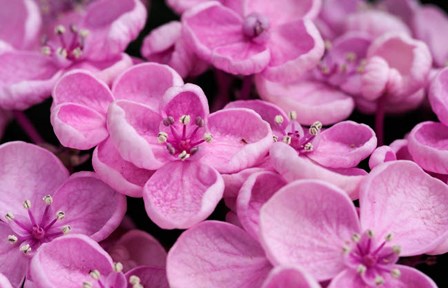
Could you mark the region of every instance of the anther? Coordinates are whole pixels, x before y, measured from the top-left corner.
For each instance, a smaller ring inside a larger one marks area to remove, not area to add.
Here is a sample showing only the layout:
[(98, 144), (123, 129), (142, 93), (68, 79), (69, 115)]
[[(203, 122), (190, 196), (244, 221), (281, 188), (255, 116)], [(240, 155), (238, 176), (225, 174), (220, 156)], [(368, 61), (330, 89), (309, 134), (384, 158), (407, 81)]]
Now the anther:
[(373, 238), (373, 231), (371, 230), (367, 230), (367, 235), (369, 238)]
[(79, 59), (82, 55), (82, 49), (80, 47), (76, 47), (72, 52), (72, 55), (75, 57), (73, 58)]
[(56, 214), (56, 218), (59, 220), (61, 220), (65, 217), (65, 213), (62, 211), (58, 211)]
[(195, 124), (199, 127), (203, 127), (205, 125), (205, 121), (199, 116), (197, 116), (195, 120)]
[(140, 279), (138, 276), (132, 275), (131, 275), (129, 279), (129, 283), (133, 285), (139, 284), (141, 280)]
[(182, 115), (179, 119), (180, 123), (184, 125), (186, 125), (190, 123), (191, 119), (190, 115)]
[(83, 282), (82, 287), (85, 288), (93, 288), (93, 285), (89, 282)]
[(308, 152), (314, 151), (313, 150), (313, 144), (309, 142), (304, 145), (304, 150)]
[(8, 212), (7, 214), (6, 212), (5, 218), (10, 221), (12, 221), (14, 219), (14, 215), (10, 212)]
[(168, 152), (172, 155), (174, 155), (176, 151), (174, 147), (173, 148), (172, 144), (168, 143), (166, 145)]
[(283, 123), (284, 122), (284, 118), (280, 115), (276, 115), (274, 119), (275, 123), (279, 124), (279, 125)]
[(291, 141), (293, 139), (289, 136), (284, 136), (282, 140), (283, 142), (289, 145), (290, 143), (291, 145)]
[(344, 245), (342, 249), (344, 254), (348, 254), (351, 250), (349, 246), (345, 245)]
[(47, 195), (42, 198), (46, 205), (51, 205), (53, 201), (53, 200), (51, 195)]
[(178, 156), (179, 159), (184, 160), (188, 159), (190, 156), (189, 152), (188, 154), (184, 149), (182, 152), (182, 154), (181, 152)]
[(311, 125), (309, 129), (309, 133), (312, 135), (317, 135), (320, 131), (322, 128), (322, 123), (319, 121), (314, 122), (312, 125)]
[(387, 234), (385, 238), (386, 243), (387, 242), (390, 242), (392, 239), (392, 234)]
[(65, 33), (65, 31), (66, 31), (64, 26), (62, 25), (57, 25), (55, 28), (55, 33), (61, 35)]
[(400, 270), (395, 268), (396, 269), (392, 269), (391, 272), (392, 277), (397, 278), (398, 278), (402, 275), (401, 274)]
[(15, 244), (18, 240), (17, 236), (13, 235), (8, 235), (8, 239), (7, 237), (9, 243), (11, 244)]
[(23, 203), (23, 207), (26, 209), (30, 209), (31, 207), (31, 201), (29, 200), (25, 200)]
[(295, 120), (297, 119), (297, 115), (295, 111), (290, 111), (288, 114), (289, 119), (291, 120)]
[(89, 273), (90, 277), (91, 277), (96, 280), (99, 280), (101, 275), (99, 271), (95, 269), (93, 271), (92, 269)]
[(374, 282), (375, 280), (375, 284), (378, 286), (383, 285), (384, 283), (384, 278), (380, 276), (376, 276)]
[(356, 268), (357, 273), (362, 274), (364, 274), (365, 273), (367, 269), (366, 266), (365, 266), (361, 264), (357, 267), (357, 270)]
[(354, 235), (353, 233), (352, 240), (354, 242), (359, 242), (360, 240), (360, 235), (356, 233)]
[(50, 56), (51, 54), (51, 48), (48, 46), (45, 46), (41, 47), (41, 52), (43, 55)]
[(401, 249), (400, 246), (394, 245), (392, 248), (393, 252), (398, 255), (401, 253)]
[(164, 132), (159, 132), (157, 138), (159, 143), (164, 143), (166, 142), (168, 138), (168, 134)]
[(331, 41), (327, 40), (325, 40), (324, 43), (325, 49), (328, 50), (332, 48), (332, 46), (333, 46)]
[(356, 56), (358, 56), (353, 52), (348, 52), (345, 56), (346, 60), (349, 62), (354, 62), (356, 60)]
[(31, 251), (32, 250), (30, 245), (29, 244), (25, 244), (25, 245), (20, 246), (19, 250), (23, 252), (25, 254), (29, 254)]
[(67, 58), (67, 50), (61, 47), (59, 47), (56, 51), (57, 54), (63, 58)]
[(278, 137), (275, 135), (273, 135), (273, 141), (276, 142), (278, 141)]
[(173, 117), (172, 116), (168, 116), (168, 117), (163, 119), (163, 121), (162, 121), (165, 126), (169, 126), (173, 124), (175, 123), (173, 122), (175, 122)]
[(71, 230), (71, 226), (67, 225), (66, 225), (61, 228), (63, 229), (61, 229), (63, 234), (66, 234), (70, 232)]
[(204, 133), (204, 135), (203, 139), (208, 143), (209, 143), (211, 142), (213, 138), (212, 134), (208, 133)]
[(190, 151), (190, 155), (193, 155), (197, 153), (199, 149), (200, 148), (196, 146), (196, 147), (191, 148)]
[(85, 38), (89, 35), (89, 31), (85, 29), (81, 29), (78, 34), (80, 37)]
[(114, 265), (114, 271), (118, 273), (122, 272), (123, 268), (123, 267), (122, 263), (118, 262), (115, 262)]

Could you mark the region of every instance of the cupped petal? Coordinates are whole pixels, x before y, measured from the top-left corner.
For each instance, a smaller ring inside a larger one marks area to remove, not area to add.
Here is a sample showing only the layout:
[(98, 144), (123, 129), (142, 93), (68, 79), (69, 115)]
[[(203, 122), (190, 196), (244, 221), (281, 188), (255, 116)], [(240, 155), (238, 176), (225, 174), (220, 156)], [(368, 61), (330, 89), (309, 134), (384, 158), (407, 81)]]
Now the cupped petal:
[(259, 217), (261, 208), (279, 189), (286, 185), (286, 181), (278, 174), (271, 172), (260, 172), (251, 175), (245, 182), (238, 193), (237, 204), (237, 215), (243, 227), (254, 239), (258, 239), (259, 231)]
[(208, 145), (204, 145), (204, 155), (200, 160), (209, 164), (221, 173), (234, 173), (252, 166), (261, 160), (266, 155), (272, 143), (272, 131), (268, 123), (262, 120), (260, 116), (252, 110), (240, 108), (235, 108), (218, 111), (210, 115), (208, 119), (208, 128), (214, 139)]
[(98, 0), (87, 6), (87, 10), (83, 20), (82, 26), (89, 31), (89, 35), (85, 38), (85, 53), (89, 59), (96, 60), (102, 60), (112, 58), (124, 51), (128, 44), (138, 36), (146, 21), (147, 11), (142, 2), (138, 0)]
[(167, 89), (173, 86), (179, 86), (183, 85), (183, 81), (176, 71), (169, 67), (170, 66), (154, 63), (142, 63), (134, 66), (128, 69), (119, 76), (113, 84), (112, 91), (116, 99), (125, 99), (144, 104), (158, 111), (160, 102)]
[(94, 150), (92, 158), (92, 164), (95, 171), (102, 181), (103, 181), (109, 185), (118, 192), (131, 197), (142, 197), (142, 191), (144, 185), (154, 172), (155, 171), (139, 168), (120, 157), (119, 153), (109, 138), (107, 140), (98, 145), (98, 147)]
[(185, 11), (201, 3), (206, 2), (211, 0), (167, 0), (166, 3), (166, 4), (178, 14), (180, 15)]
[(414, 16), (417, 11), (421, 9), (421, 6), (418, 0), (382, 0), (380, 4), (382, 8), (383, 7), (389, 12), (394, 15), (398, 16), (401, 20), (409, 26), (415, 29), (413, 26)]
[(141, 48), (141, 53), (144, 57), (150, 61), (161, 63), (167, 63), (173, 52), (176, 41), (181, 38), (182, 24), (178, 21), (171, 21), (158, 27), (151, 31), (152, 32), (145, 37), (143, 44)]
[(434, 281), (430, 278), (418, 270), (412, 267), (401, 265), (394, 266), (400, 271), (400, 276), (395, 282), (390, 285), (386, 285), (386, 287), (395, 288), (395, 287), (400, 288), (436, 288), (438, 287)]
[(322, 4), (322, 0), (306, 0), (302, 1), (286, 0), (281, 0), (273, 2), (272, 1), (254, 0), (245, 1), (246, 7), (245, 5), (246, 15), (254, 12), (264, 16), (268, 18), (274, 27), (285, 23), (289, 23), (299, 19), (306, 18), (312, 18), (316, 17), (320, 10)]
[(387, 88), (388, 79), (389, 75), (389, 67), (387, 63), (384, 59), (380, 57), (374, 56), (367, 60), (366, 64), (364, 68), (364, 72), (361, 77), (361, 92), (363, 97), (370, 101), (378, 100), (377, 99), (382, 96)]
[(296, 265), (303, 268), (319, 281), (331, 279), (344, 269), (342, 250), (345, 242), (350, 240), (352, 234), (360, 232), (360, 225), (355, 207), (345, 192), (335, 186), (322, 181), (310, 180), (302, 180), (293, 182), (282, 188), (261, 208), (259, 225), (261, 242), (271, 262), (278, 265)]
[(438, 118), (443, 124), (448, 125), (448, 68), (445, 68), (438, 73), (432, 81), (430, 87), (428, 97), (433, 111), (437, 116)]
[(60, 74), (60, 68), (55, 64), (51, 58), (39, 53), (24, 51), (13, 51), (0, 54), (0, 81), (0, 107), (10, 110), (14, 109), (23, 110), (42, 101), (50, 96), (53, 87)]
[(265, 68), (269, 61), (270, 57), (270, 52), (265, 45), (246, 40), (242, 31), (243, 19), (236, 12), (222, 5), (217, 1), (211, 1), (197, 6), (187, 11), (182, 16), (183, 30), (187, 44), (191, 46), (198, 56), (211, 63), (216, 67), (232, 74), (239, 74), (248, 75), (260, 72)]
[(400, 160), (382, 164), (373, 169), (370, 174), (365, 177), (360, 188), (360, 212), (361, 224), (364, 230), (371, 229), (379, 239), (384, 238), (388, 233), (392, 235), (391, 243), (400, 246), (401, 250), (400, 256), (410, 256), (424, 254), (434, 248), (447, 238), (448, 234), (448, 185), (428, 175), (418, 166), (413, 162)]
[(125, 196), (116, 192), (106, 184), (100, 180), (96, 174), (92, 172), (79, 172), (72, 175), (57, 191), (53, 196), (54, 200), (53, 204), (56, 211), (62, 211), (66, 214), (63, 220), (64, 225), (70, 225), (72, 233), (84, 234), (90, 236), (93, 240), (98, 241), (104, 240), (110, 234), (118, 227), (122, 220), (126, 211), (126, 200)]
[(133, 276), (137, 276), (140, 280), (141, 287), (150, 288), (169, 288), (169, 285), (166, 274), (166, 269), (157, 267), (140, 266), (133, 269), (125, 274), (126, 278), (129, 279)]
[(421, 166), (425, 170), (441, 174), (448, 174), (448, 126), (436, 122), (426, 121), (428, 122), (423, 122), (415, 126), (411, 131), (408, 137), (408, 148), (413, 160)]
[(397, 157), (394, 150), (390, 147), (385, 145), (379, 147), (374, 150), (370, 157), (369, 162), (369, 168), (372, 169), (377, 166), (383, 163), (397, 160)]
[(30, 270), (31, 277), (34, 283), (39, 287), (46, 287), (50, 288), (57, 287), (79, 287), (85, 282), (92, 282), (91, 271), (96, 270), (102, 275), (107, 275), (114, 270), (112, 260), (108, 254), (94, 240), (84, 235), (74, 234), (57, 238), (50, 242), (43, 244), (32, 258)]
[(188, 161), (176, 161), (165, 164), (162, 168), (157, 170), (145, 185), (143, 191), (143, 197), (147, 214), (158, 226), (164, 229), (169, 229), (178, 228), (183, 229), (188, 228), (206, 218), (211, 214), (222, 197), (224, 188), (224, 181), (218, 172), (213, 168), (204, 163)]
[(274, 143), (270, 151), (270, 155), (274, 169), (289, 182), (301, 179), (316, 179), (326, 181), (342, 189), (353, 199), (358, 199), (359, 185), (364, 176), (359, 173), (342, 173), (330, 170), (304, 157), (299, 156), (295, 150), (287, 144), (281, 143)]
[(305, 273), (302, 269), (297, 267), (292, 267), (278, 266), (272, 269), (267, 278), (263, 284), (262, 288), (282, 288), (286, 287), (305, 288), (319, 288), (321, 287), (316, 280), (312, 278), (309, 274)]
[(334, 168), (349, 168), (357, 166), (360, 162), (369, 156), (374, 150), (377, 144), (375, 133), (369, 126), (351, 121), (344, 121), (336, 124), (320, 133), (319, 143), (315, 150), (307, 154), (309, 158), (325, 167)]
[(231, 287), (245, 288), (254, 287), (260, 287), (272, 267), (266, 258), (263, 250), (258, 243), (254, 240), (243, 230), (231, 224), (214, 221), (206, 221), (195, 226), (186, 231), (180, 236), (175, 244), (168, 253), (167, 266), (167, 274), (170, 285), (174, 288), (183, 287), (195, 287), (199, 288), (214, 287), (218, 288)]
[(360, 5), (365, 3), (361, 0), (343, 0), (345, 1), (337, 0), (324, 0), (323, 3), (322, 8), (319, 15), (319, 19), (322, 19), (325, 24), (330, 27), (335, 35), (339, 35), (343, 32), (347, 16), (353, 14), (358, 11)]
[[(364, 287), (365, 285), (358, 273), (355, 271), (351, 269), (346, 269), (333, 278), (328, 287), (329, 288), (338, 288), (342, 287), (347, 288), (353, 288)], [(387, 284), (384, 286), (387, 287)]]
[(323, 83), (315, 81), (302, 81), (288, 84), (272, 82), (260, 77), (256, 77), (256, 86), (261, 98), (277, 105), (285, 111), (295, 111), (297, 114), (297, 121), (301, 124), (306, 125), (310, 125), (318, 120), (325, 125), (332, 124), (348, 118), (354, 108), (354, 102), (352, 97)]
[(0, 215), (4, 215), (8, 212), (18, 215), (26, 213), (23, 209), (22, 203), (26, 200), (30, 200), (33, 203), (42, 203), (42, 197), (49, 194), (52, 195), (56, 190), (68, 177), (68, 171), (57, 157), (46, 149), (30, 144), (23, 142), (9, 142), (0, 146), (0, 176)]
[(123, 159), (130, 162), (137, 167), (152, 170), (160, 168), (165, 162), (169, 161), (169, 156), (171, 156), (166, 150), (165, 146), (161, 145), (157, 142), (157, 136), (159, 132), (159, 126), (162, 120), (161, 116), (145, 105), (125, 100), (121, 100), (111, 104), (109, 108), (107, 122), (111, 140)]
[(92, 148), (108, 137), (108, 133), (106, 125), (106, 119), (105, 114), (103, 115), (87, 106), (69, 103), (54, 106), (51, 111), (51, 123), (56, 135), (63, 146), (83, 150), (87, 150)]
[(324, 43), (319, 32), (311, 20), (299, 20), (270, 29), (270, 38), (267, 44), (270, 51), (271, 57), (268, 67), (262, 72), (262, 76), (271, 81), (278, 82), (293, 82), (310, 70), (316, 67), (319, 61), (322, 57), (324, 53)]
[(184, 115), (189, 115), (193, 121), (198, 117), (202, 118), (205, 122), (209, 113), (209, 109), (207, 99), (202, 89), (196, 85), (188, 83), (182, 86), (174, 87), (169, 88), (164, 95), (161, 104), (161, 111), (163, 117), (172, 116), (176, 122), (178, 120)]
[(42, 20), (40, 15), (39, 8), (36, 2), (31, 0), (20, 0), (16, 1), (0, 0), (0, 6), (4, 8), (0, 10), (0, 21), (2, 24), (0, 27), (0, 40), (4, 41), (18, 49), (22, 49), (31, 46), (39, 41), (38, 36), (42, 24)]

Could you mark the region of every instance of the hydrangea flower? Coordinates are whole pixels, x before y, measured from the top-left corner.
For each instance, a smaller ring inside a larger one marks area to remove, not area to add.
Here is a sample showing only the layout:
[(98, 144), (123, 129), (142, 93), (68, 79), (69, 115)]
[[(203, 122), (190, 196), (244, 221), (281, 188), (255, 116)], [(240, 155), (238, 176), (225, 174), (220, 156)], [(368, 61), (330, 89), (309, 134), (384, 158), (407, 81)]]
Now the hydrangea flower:
[(79, 172), (69, 177), (67, 170), (55, 156), (45, 149), (29, 144), (21, 142), (10, 142), (0, 146), (0, 161), (2, 165), (0, 169), (0, 212), (2, 216), (0, 223), (0, 236), (3, 240), (0, 247), (1, 252), (1, 259), (0, 272), (6, 275), (15, 287), (19, 286), (27, 272), (29, 261), (42, 244), (53, 240), (70, 232), (86, 234), (98, 241), (105, 239), (120, 223), (126, 210), (126, 204), (125, 197), (117, 193), (99, 179), (93, 172)]
[(146, 287), (163, 288), (168, 287), (164, 270), (145, 266), (139, 266), (124, 273), (123, 266), (120, 262), (113, 262), (110, 256), (100, 246), (100, 245), (87, 236), (78, 234), (74, 234), (59, 238), (51, 242), (44, 244), (36, 254), (31, 263), (30, 272), (32, 278), (37, 287), (78, 287), (91, 288), (95, 287), (112, 288), (125, 288), (129, 287), (136, 288)]
[(96, 72), (99, 77), (109, 82), (121, 71), (132, 64), (131, 59), (122, 52), (130, 41), (135, 38), (143, 26), (146, 18), (146, 9), (140, 0), (105, 0), (89, 1), (82, 5), (72, 1), (65, 1), (62, 6), (59, 0), (41, 4), (40, 11), (37, 1), (30, 0), (6, 1), (1, 3), (7, 13), (0, 13), (0, 20), (3, 24), (0, 33), (0, 60), (2, 64), (0, 68), (0, 88), (2, 92), (0, 99), (0, 106), (6, 109), (25, 109), (41, 101), (50, 95), (51, 90), (59, 77), (67, 71), (76, 68), (83, 68)]
[(397, 264), (399, 256), (411, 256), (432, 252), (441, 245), (440, 253), (445, 253), (448, 233), (448, 186), (427, 174), (413, 162), (405, 161), (396, 161), (377, 166), (362, 182), (360, 194), (360, 216), (345, 192), (330, 184), (313, 180), (302, 180), (291, 183), (280, 190), (262, 207), (260, 214), (260, 238), (270, 260), (277, 265), (298, 265), (302, 267), (319, 281), (333, 279), (329, 287), (418, 287), (436, 287), (432, 280), (415, 269)]

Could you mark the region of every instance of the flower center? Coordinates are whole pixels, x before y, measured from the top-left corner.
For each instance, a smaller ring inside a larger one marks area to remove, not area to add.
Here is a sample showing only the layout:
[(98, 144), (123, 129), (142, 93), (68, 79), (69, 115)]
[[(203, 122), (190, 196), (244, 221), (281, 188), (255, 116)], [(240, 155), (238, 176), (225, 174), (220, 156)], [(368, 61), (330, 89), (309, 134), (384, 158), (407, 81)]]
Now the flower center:
[(275, 116), (275, 122), (278, 126), (278, 130), (282, 133), (274, 136), (274, 141), (281, 141), (289, 145), (294, 148), (297, 152), (302, 153), (307, 153), (313, 151), (317, 148), (319, 135), (322, 128), (322, 122), (317, 121), (311, 125), (308, 131), (304, 131), (302, 127), (296, 120), (297, 116), (295, 112), (293, 111), (289, 113), (289, 121), (285, 124), (283, 116), (279, 115)]
[(188, 159), (191, 156), (198, 152), (200, 144), (212, 141), (212, 135), (206, 132), (205, 121), (201, 117), (197, 117), (194, 122), (191, 122), (191, 117), (188, 115), (182, 115), (177, 123), (172, 116), (165, 117), (162, 122), (167, 129), (158, 133), (158, 143), (165, 144), (167, 149), (170, 154), (182, 160)]
[(31, 203), (28, 199), (23, 202), (23, 207), (27, 212), (24, 216), (19, 214), (16, 218), (12, 213), (5, 214), (6, 222), (13, 233), (6, 238), (11, 245), (16, 245), (24, 254), (29, 254), (36, 250), (42, 243), (48, 242), (64, 234), (68, 233), (72, 228), (68, 225), (63, 226), (59, 223), (65, 216), (64, 212), (58, 210), (52, 218), (51, 215), (54, 212), (51, 206), (53, 201), (52, 196), (48, 195), (42, 198), (45, 203), (45, 208), (40, 219), (34, 216), (38, 214), (31, 212)]
[(85, 39), (88, 35), (88, 31), (83, 29), (79, 29), (74, 25), (70, 25), (69, 29), (62, 25), (57, 25), (55, 28), (55, 36), (50, 41), (48, 38), (43, 40), (43, 45), (41, 51), (44, 55), (56, 57), (58, 59), (63, 60), (61, 61), (67, 60), (71, 62), (75, 61), (83, 57)]
[[(87, 281), (83, 282), (81, 287), (86, 288), (92, 288), (95, 286), (91, 283), (97, 283), (99, 287), (104, 288), (125, 288), (129, 287), (136, 288), (145, 288), (140, 282), (141, 282), (140, 278), (132, 274), (127, 281), (125, 276), (122, 271), (123, 271), (123, 265), (119, 262), (114, 263), (113, 271), (107, 275), (103, 275), (97, 270), (92, 270), (88, 273), (93, 281)], [(129, 282), (130, 286), (126, 283)]]
[(269, 20), (265, 17), (257, 13), (253, 13), (249, 15), (244, 19), (243, 28), (243, 34), (250, 39), (252, 39), (263, 36), (267, 31), (269, 28)]
[(383, 241), (375, 241), (372, 231), (368, 230), (361, 235), (354, 234), (351, 241), (347, 242), (349, 244), (343, 249), (345, 254), (344, 263), (350, 268), (355, 269), (360, 276), (364, 283), (370, 287), (375, 287), (383, 285), (387, 279), (391, 277), (398, 278), (401, 272), (397, 269), (395, 264), (399, 258), (400, 250), (398, 246), (392, 246), (387, 244), (391, 239), (390, 233)]

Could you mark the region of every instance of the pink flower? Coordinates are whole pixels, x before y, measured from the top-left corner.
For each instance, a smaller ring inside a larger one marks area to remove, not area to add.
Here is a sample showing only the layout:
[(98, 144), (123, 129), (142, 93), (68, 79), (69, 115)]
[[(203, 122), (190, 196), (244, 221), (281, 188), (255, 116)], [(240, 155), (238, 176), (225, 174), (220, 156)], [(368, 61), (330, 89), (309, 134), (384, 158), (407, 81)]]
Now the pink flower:
[(0, 146), (0, 173), (1, 191), (0, 212), (3, 216), (0, 222), (0, 237), (5, 240), (1, 242), (1, 262), (9, 265), (1, 265), (0, 272), (5, 274), (16, 288), (21, 283), (27, 271), (28, 264), (31, 258), (43, 243), (51, 241), (69, 232), (85, 234), (98, 241), (106, 238), (119, 224), (124, 215), (126, 208), (125, 198), (100, 181), (94, 173), (88, 172), (79, 172), (69, 177), (67, 170), (55, 156), (43, 148), (21, 142), (10, 142)]
[[(7, 43), (0, 46), (0, 60), (2, 64), (0, 68), (0, 88), (2, 96), (0, 100), (0, 106), (7, 109), (25, 109), (49, 96), (54, 84), (61, 75), (67, 71), (76, 68), (84, 68), (94, 72), (108, 83), (122, 70), (131, 65), (131, 59), (126, 55), (122, 53), (129, 42), (135, 38), (144, 24), (146, 16), (146, 9), (139, 0), (103, 0), (91, 1), (87, 5), (74, 7), (74, 3), (70, 2), (68, 7), (57, 2), (51, 2), (40, 11), (35, 1), (29, 0), (19, 0), (17, 1), (4, 1), (4, 10), (10, 12), (0, 14), (0, 20), (3, 24), (0, 33), (0, 43)], [(42, 37), (45, 41), (41, 45)]]
[(218, 288), (225, 287), (239, 287), (243, 288), (256, 287), (270, 288), (283, 287), (319, 288), (318, 283), (300, 268), (296, 266), (279, 266), (272, 269), (272, 265), (268, 261), (262, 248), (256, 240), (252, 238), (243, 230), (231, 224), (214, 221), (206, 221), (191, 228), (181, 235), (168, 254), (167, 267), (167, 274), (171, 287), (214, 287)]
[(218, 68), (232, 74), (249, 75), (259, 73), (270, 80), (285, 82), (292, 81), (315, 66), (322, 55), (324, 49), (323, 42), (318, 31), (309, 18), (314, 17), (318, 11), (320, 2), (311, 0), (297, 2), (288, 0), (277, 1), (274, 5), (268, 4), (271, 2), (246, 0), (237, 2), (227, 1), (223, 4), (217, 1), (212, 1), (195, 6), (187, 11), (182, 16), (182, 21), (187, 42), (201, 58)]
[(139, 287), (158, 287), (163, 288), (168, 287), (164, 269), (146, 266), (139, 266), (124, 273), (122, 264), (118, 262), (113, 263), (111, 258), (97, 243), (87, 236), (78, 234), (74, 234), (59, 238), (49, 243), (44, 244), (36, 254), (31, 263), (30, 273), (33, 280), (37, 287), (112, 287), (116, 288)]
[[(445, 184), (422, 171), (415, 163), (407, 161), (396, 161), (377, 166), (362, 182), (360, 194), (360, 217), (345, 192), (327, 183), (308, 180), (297, 181), (286, 186), (276, 193), (262, 208), (260, 214), (260, 238), (270, 260), (277, 265), (297, 265), (302, 267), (319, 281), (333, 279), (329, 287), (376, 287), (381, 284), (385, 287), (436, 287), (432, 280), (415, 269), (396, 264), (400, 256), (412, 256), (430, 252), (440, 245), (446, 242), (448, 229), (448, 188)], [(446, 249), (439, 253), (446, 253)]]

